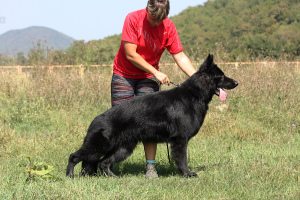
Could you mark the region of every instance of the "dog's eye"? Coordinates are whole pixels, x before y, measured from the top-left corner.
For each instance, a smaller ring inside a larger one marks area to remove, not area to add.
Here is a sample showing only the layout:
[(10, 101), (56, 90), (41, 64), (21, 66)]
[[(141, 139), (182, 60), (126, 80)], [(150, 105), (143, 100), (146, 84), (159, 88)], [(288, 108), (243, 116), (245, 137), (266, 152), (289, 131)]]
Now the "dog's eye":
[(224, 76), (219, 76), (217, 77), (218, 81), (223, 81), (224, 80)]

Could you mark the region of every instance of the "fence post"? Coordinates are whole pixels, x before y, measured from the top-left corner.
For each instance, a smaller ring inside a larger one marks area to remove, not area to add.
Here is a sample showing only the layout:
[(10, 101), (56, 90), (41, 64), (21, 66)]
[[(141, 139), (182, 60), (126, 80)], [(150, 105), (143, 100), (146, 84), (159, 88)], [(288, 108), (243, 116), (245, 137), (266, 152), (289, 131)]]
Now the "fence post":
[(22, 74), (22, 66), (17, 66), (17, 72), (18, 74)]
[(51, 74), (53, 73), (53, 70), (54, 66), (48, 66), (48, 73)]
[(84, 77), (84, 69), (83, 65), (80, 65), (80, 74), (82, 81)]

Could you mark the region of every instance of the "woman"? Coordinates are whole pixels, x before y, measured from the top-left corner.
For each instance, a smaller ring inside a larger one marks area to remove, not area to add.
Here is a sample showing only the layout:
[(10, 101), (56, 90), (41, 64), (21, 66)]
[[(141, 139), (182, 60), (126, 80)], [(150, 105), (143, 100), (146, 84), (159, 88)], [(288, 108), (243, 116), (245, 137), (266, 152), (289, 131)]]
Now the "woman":
[[(112, 107), (136, 96), (158, 91), (161, 84), (169, 84), (170, 82), (167, 75), (159, 71), (158, 63), (164, 50), (167, 49), (172, 55), (174, 60), (184, 73), (191, 77), (196, 71), (189, 59), (183, 52), (183, 49), (173, 22), (168, 17), (170, 7), (169, 0), (149, 0), (146, 9), (139, 10), (128, 14), (125, 20), (123, 28), (120, 48), (115, 58), (113, 70), (113, 74), (111, 86)], [(146, 178), (158, 178), (155, 168), (155, 159), (157, 144), (154, 143), (143, 144), (146, 158)]]

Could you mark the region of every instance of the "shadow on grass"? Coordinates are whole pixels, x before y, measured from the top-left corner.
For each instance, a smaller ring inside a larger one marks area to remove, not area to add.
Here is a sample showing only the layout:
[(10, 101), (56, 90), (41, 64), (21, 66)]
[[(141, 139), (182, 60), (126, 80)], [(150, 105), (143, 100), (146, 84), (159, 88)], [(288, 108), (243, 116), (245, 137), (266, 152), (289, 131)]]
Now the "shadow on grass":
[[(130, 175), (140, 176), (141, 175), (145, 175), (146, 171), (146, 164), (142, 163), (119, 163), (121, 164), (116, 164), (113, 169), (116, 174), (121, 177), (123, 176)], [(176, 166), (174, 163), (163, 164), (156, 163), (156, 169), (159, 175), (160, 176), (167, 177), (177, 175), (181, 175)]]
[[(146, 165), (143, 163), (133, 163), (124, 162), (120, 163), (117, 163), (113, 165), (112, 171), (117, 177), (121, 178), (125, 176), (144, 176), (146, 172)], [(167, 177), (178, 176), (182, 176), (182, 174), (178, 171), (177, 167), (174, 162), (169, 163), (165, 164), (156, 163), (156, 169), (159, 175), (159, 177)], [(232, 160), (228, 159), (229, 160), (225, 161), (205, 166), (206, 165), (200, 166), (189, 166), (189, 170), (193, 172), (206, 171), (211, 169), (215, 167), (220, 167), (224, 165), (227, 165)], [(99, 170), (98, 169), (98, 173), (94, 176), (104, 177), (108, 176)]]
[[(142, 163), (119, 163), (114, 165), (113, 170), (113, 171), (116, 175), (120, 177), (129, 175), (140, 176), (145, 175), (146, 171), (146, 165)], [(182, 174), (178, 171), (177, 167), (174, 162), (173, 162), (165, 164), (161, 164), (157, 163), (156, 165), (156, 169), (160, 177), (180, 176), (182, 176)], [(210, 168), (212, 166), (200, 166), (198, 167), (188, 167), (191, 171), (195, 170), (200, 171), (205, 171), (205, 170)]]

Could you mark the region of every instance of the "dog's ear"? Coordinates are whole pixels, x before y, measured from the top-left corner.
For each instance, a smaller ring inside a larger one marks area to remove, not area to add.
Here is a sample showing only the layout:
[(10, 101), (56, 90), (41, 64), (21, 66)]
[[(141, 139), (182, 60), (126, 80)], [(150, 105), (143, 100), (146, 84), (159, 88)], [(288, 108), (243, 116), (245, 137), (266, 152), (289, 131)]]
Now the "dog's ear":
[(204, 62), (201, 66), (199, 70), (209, 70), (213, 63), (213, 55), (209, 54), (205, 61)]
[(211, 66), (213, 62), (213, 55), (209, 54), (205, 62), (207, 62), (208, 65)]

